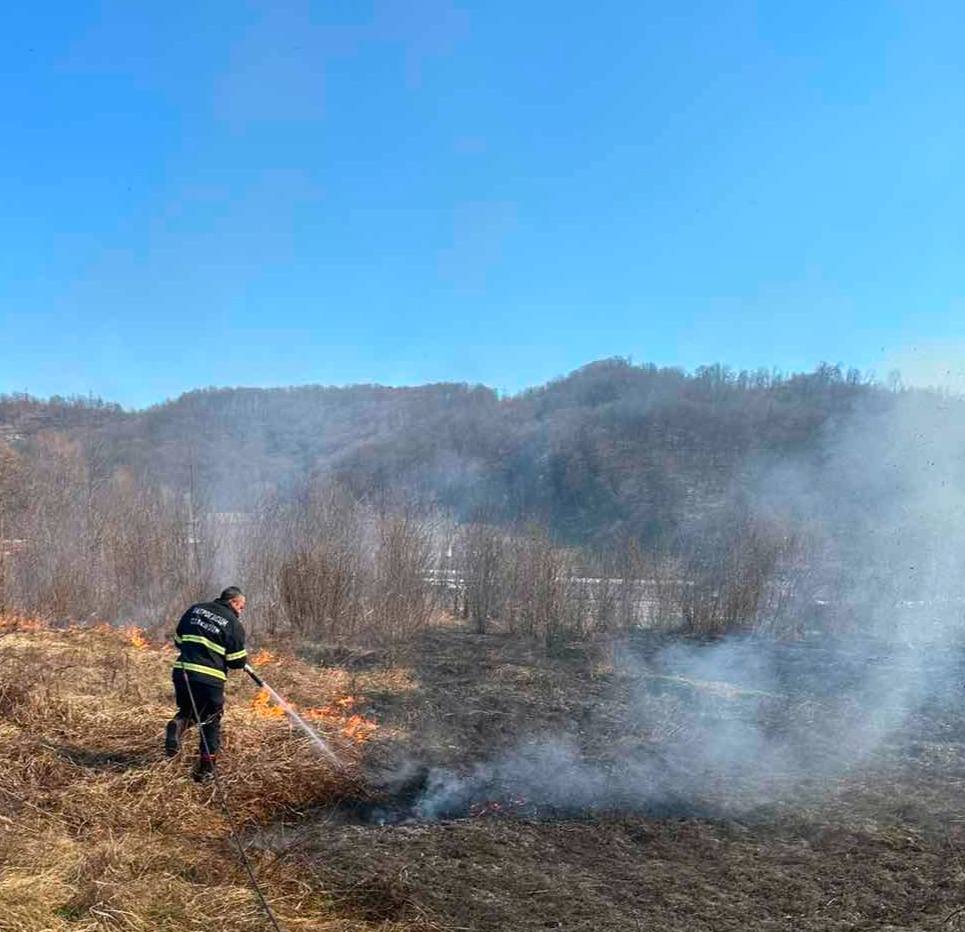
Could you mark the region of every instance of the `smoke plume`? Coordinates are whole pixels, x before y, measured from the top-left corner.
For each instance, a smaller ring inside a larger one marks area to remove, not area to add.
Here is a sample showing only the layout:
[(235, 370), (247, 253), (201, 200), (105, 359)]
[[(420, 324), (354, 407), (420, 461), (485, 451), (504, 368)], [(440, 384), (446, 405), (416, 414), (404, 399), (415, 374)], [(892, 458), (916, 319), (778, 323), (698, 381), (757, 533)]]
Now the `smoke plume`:
[(654, 812), (747, 811), (807, 784), (822, 786), (845, 772), (873, 764), (924, 706), (958, 707), (962, 693), (957, 655), (961, 643), (965, 560), (965, 423), (957, 416), (962, 406), (936, 394), (911, 393), (875, 399), (832, 428), (815, 454), (790, 465), (749, 464), (753, 479), (745, 490), (755, 514), (806, 530), (812, 542), (809, 559), (798, 571), (806, 574), (809, 597), (801, 607), (800, 636), (791, 641), (751, 634), (703, 643), (670, 638), (660, 649), (639, 650), (640, 639), (631, 637), (618, 651), (617, 669), (630, 694), (624, 739), (605, 755), (586, 756), (577, 733), (527, 736), (515, 751), (464, 772), (433, 770), (417, 811), (430, 818), (464, 810), (489, 799), (524, 800), (528, 810), (561, 813), (616, 809)]

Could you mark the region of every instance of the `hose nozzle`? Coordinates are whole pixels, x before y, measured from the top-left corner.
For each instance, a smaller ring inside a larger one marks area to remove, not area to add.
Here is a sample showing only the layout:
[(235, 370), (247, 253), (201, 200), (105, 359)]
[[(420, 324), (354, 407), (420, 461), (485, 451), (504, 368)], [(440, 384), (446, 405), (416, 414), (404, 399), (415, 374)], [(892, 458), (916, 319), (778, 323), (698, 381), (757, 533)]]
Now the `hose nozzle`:
[(250, 665), (246, 664), (245, 663), (244, 670), (252, 679), (259, 687), (264, 688), (264, 683), (263, 681)]

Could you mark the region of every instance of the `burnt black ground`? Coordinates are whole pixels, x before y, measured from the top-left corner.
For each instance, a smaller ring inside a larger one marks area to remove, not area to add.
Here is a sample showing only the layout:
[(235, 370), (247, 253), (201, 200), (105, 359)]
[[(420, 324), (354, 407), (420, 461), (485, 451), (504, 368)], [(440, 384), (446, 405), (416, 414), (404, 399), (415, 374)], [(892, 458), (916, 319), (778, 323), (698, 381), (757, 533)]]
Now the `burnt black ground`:
[(783, 930), (922, 929), (938, 925), (963, 901), (961, 839), (928, 839), (907, 829), (886, 833), (819, 822), (774, 826), (659, 820), (615, 816), (591, 821), (530, 822), (498, 818), (375, 829), (344, 825), (319, 831), (315, 846), (305, 851), (307, 868), (345, 907), (369, 918), (395, 919), (430, 914), (445, 928), (484, 930), (533, 930), (551, 928), (574, 930)]
[[(555, 657), (502, 635), (479, 636), (456, 629), (433, 630), (414, 648), (411, 660), (415, 691), (370, 697), (376, 717), (401, 726), (399, 739), (372, 747), (373, 800), (386, 808), (388, 825), (363, 806), (315, 814), (307, 821), (260, 838), (320, 881), (345, 908), (372, 919), (432, 918), (440, 927), (458, 930), (803, 930), (908, 930), (965, 928), (965, 862), (965, 733), (960, 697), (947, 695), (923, 708), (858, 766), (796, 781), (791, 790), (760, 800), (724, 780), (702, 800), (685, 800), (678, 811), (562, 813), (510, 810), (510, 814), (470, 818), (465, 810), (431, 823), (411, 818), (428, 767), (464, 768), (513, 747), (527, 734), (566, 729), (585, 755), (606, 762), (628, 746), (659, 754), (663, 742), (678, 740), (678, 734), (628, 733), (627, 699), (639, 690), (639, 670), (629, 671), (600, 648), (574, 649)], [(868, 662), (886, 667), (893, 659), (881, 654), (858, 655), (817, 645), (786, 645), (781, 661), (787, 671), (783, 698), (764, 709), (781, 728), (788, 715), (835, 699)], [(653, 702), (679, 725), (688, 726), (694, 686), (654, 667)], [(721, 698), (723, 713), (743, 714), (741, 690), (756, 686), (743, 681), (734, 696)], [(830, 734), (815, 741), (815, 752), (833, 754), (833, 721)], [(631, 649), (657, 656), (649, 638)], [(862, 714), (851, 702), (847, 714)]]

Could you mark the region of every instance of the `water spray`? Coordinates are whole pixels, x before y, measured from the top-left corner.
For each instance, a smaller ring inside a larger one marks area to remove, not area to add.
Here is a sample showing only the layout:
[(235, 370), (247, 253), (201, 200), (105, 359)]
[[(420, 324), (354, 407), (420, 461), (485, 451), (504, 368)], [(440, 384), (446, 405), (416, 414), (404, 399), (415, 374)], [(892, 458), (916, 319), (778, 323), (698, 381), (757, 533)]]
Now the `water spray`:
[(284, 711), (291, 721), (299, 727), (312, 742), (327, 758), (337, 769), (343, 769), (343, 764), (320, 735), (299, 715), (297, 711), (256, 672), (250, 665), (246, 664), (244, 670), (260, 688), (266, 690), (278, 706)]

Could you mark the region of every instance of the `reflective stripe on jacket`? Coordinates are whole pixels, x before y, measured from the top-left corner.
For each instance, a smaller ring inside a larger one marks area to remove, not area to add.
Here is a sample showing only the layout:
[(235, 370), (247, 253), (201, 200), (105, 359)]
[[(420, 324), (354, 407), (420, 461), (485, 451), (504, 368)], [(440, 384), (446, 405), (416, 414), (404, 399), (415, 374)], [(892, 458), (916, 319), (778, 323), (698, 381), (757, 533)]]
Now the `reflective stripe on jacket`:
[(227, 602), (217, 601), (195, 604), (186, 611), (178, 624), (173, 640), (181, 651), (174, 665), (175, 670), (185, 670), (192, 679), (199, 677), (206, 682), (216, 681), (222, 683), (227, 680), (227, 670), (243, 668), (246, 660), (245, 632), (235, 612)]

